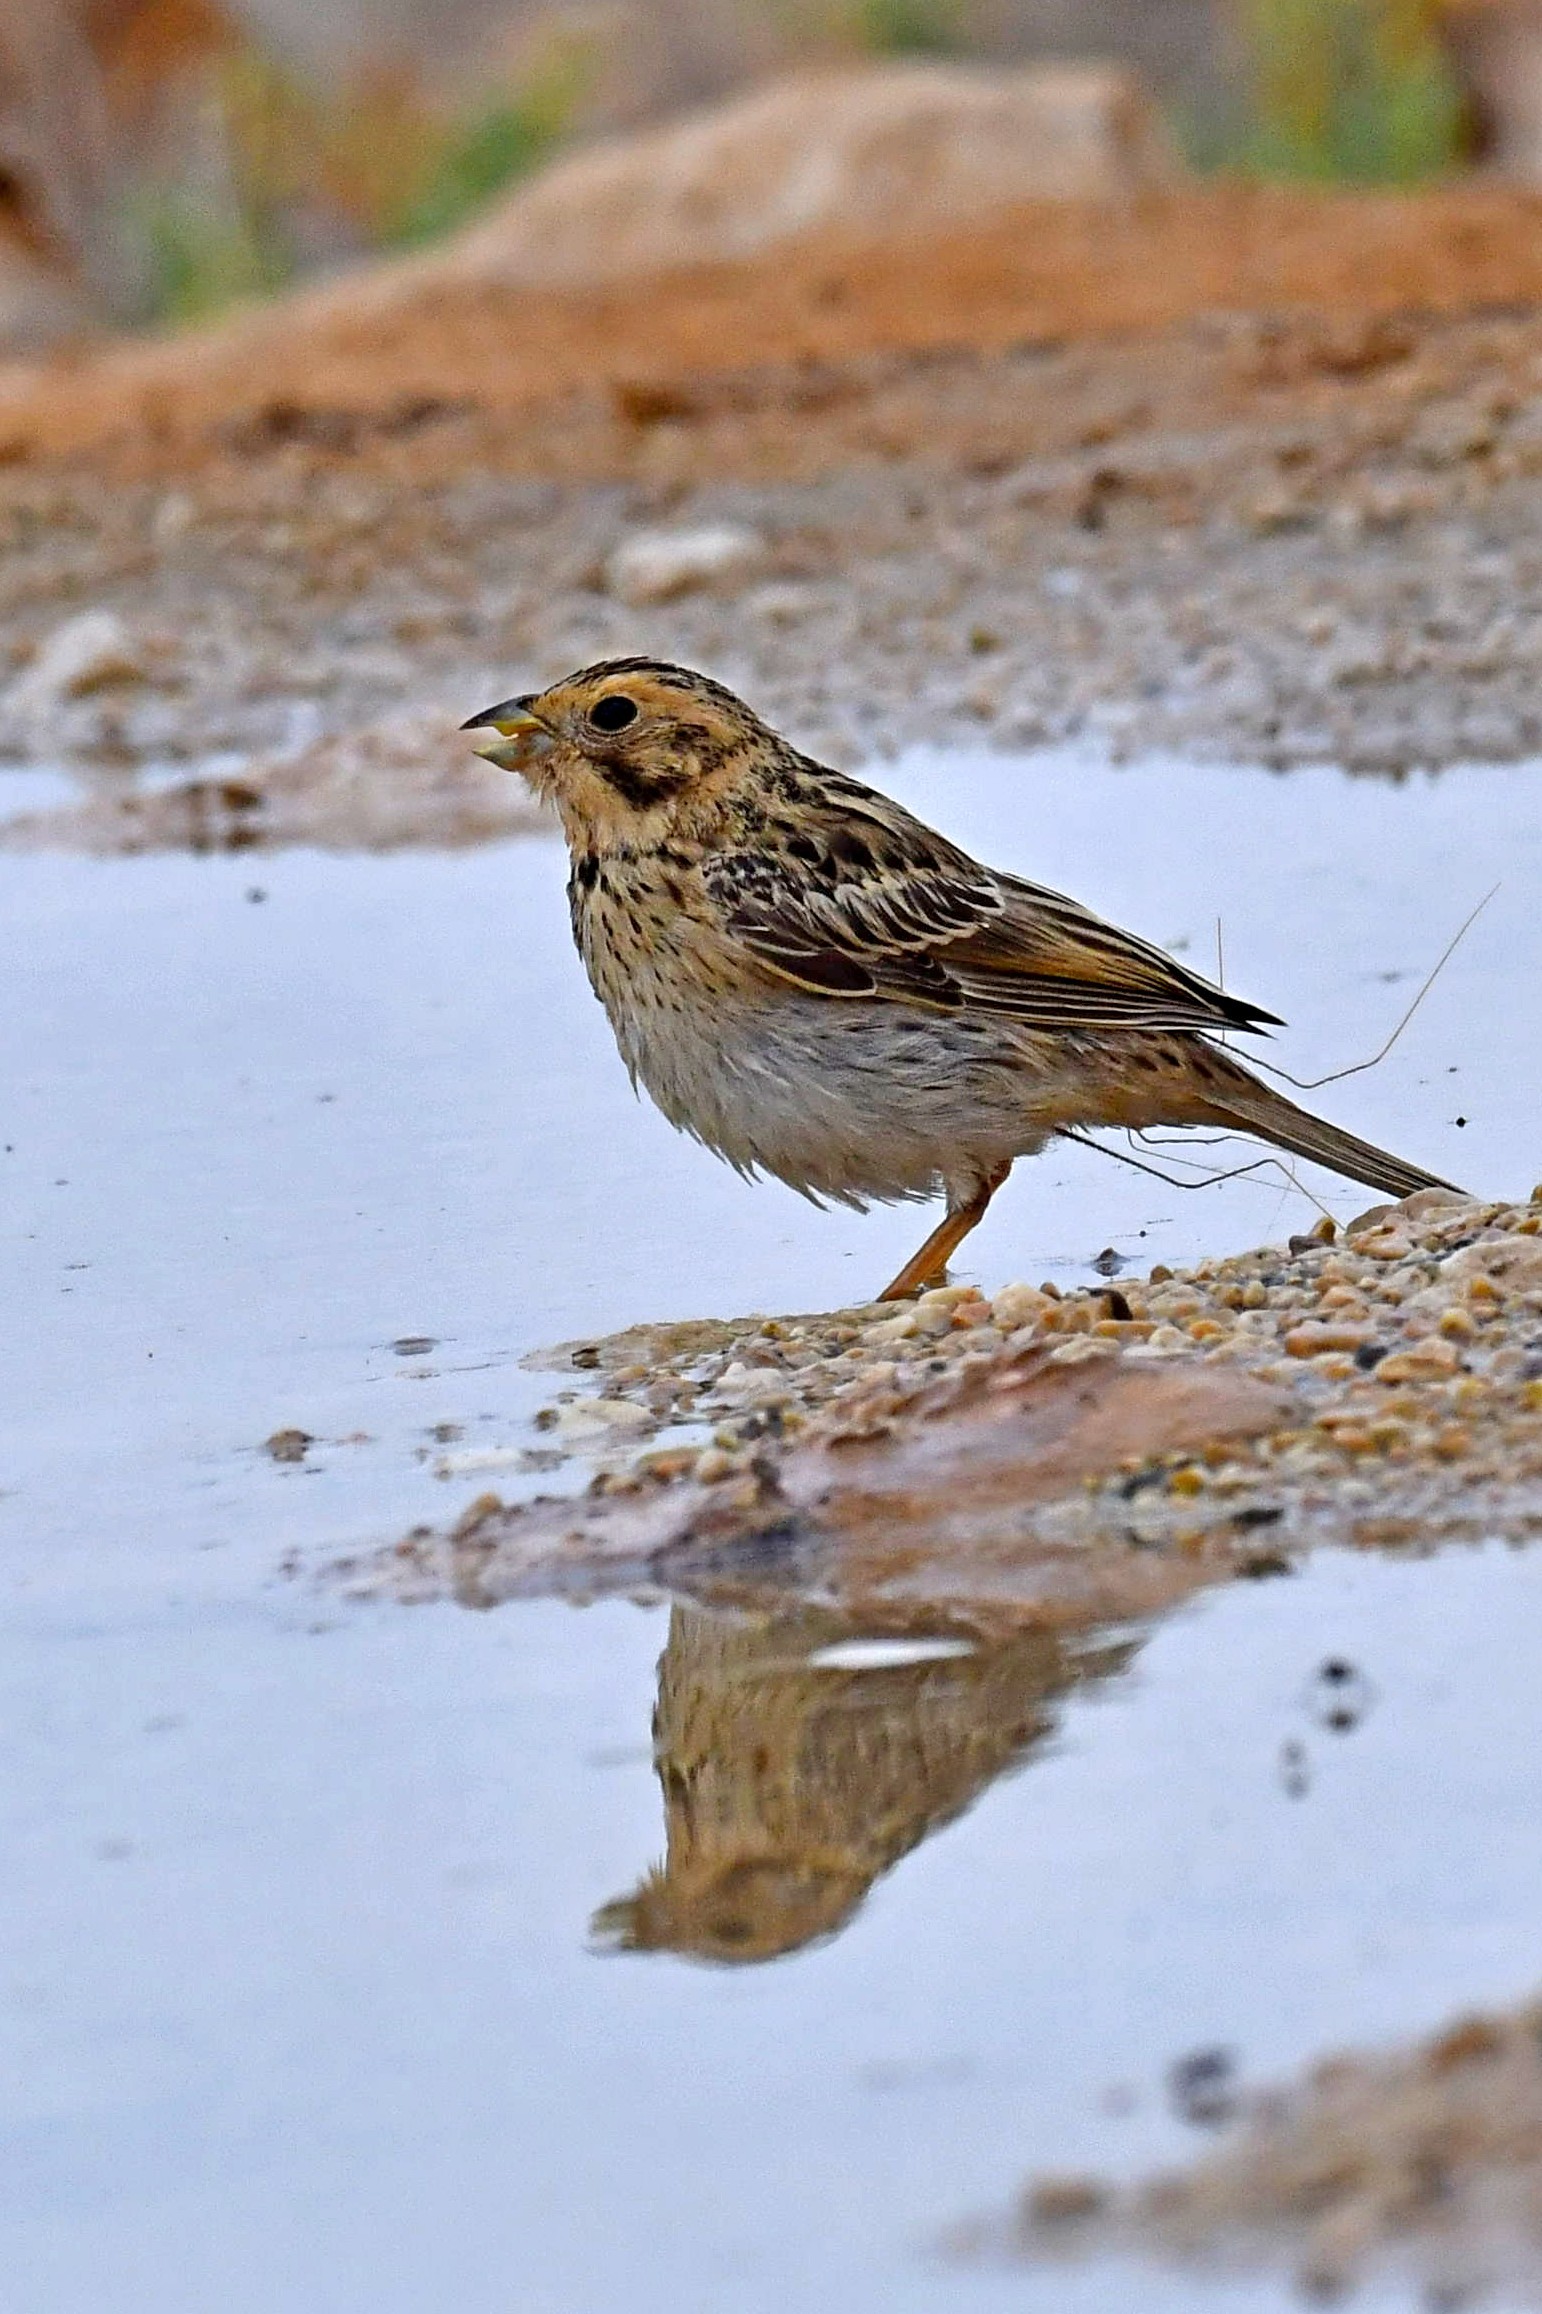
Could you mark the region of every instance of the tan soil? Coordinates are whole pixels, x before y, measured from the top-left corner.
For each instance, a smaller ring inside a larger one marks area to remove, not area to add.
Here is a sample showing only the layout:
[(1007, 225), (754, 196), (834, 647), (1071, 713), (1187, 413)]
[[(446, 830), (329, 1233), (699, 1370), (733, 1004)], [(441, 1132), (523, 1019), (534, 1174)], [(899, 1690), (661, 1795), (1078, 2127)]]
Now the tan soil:
[[(0, 398), (0, 655), (21, 677), (63, 621), (89, 607), (120, 615), (139, 668), (40, 714), (23, 681), (0, 689), (0, 759), (78, 764), (131, 794), (138, 766), (188, 763), (191, 801), (121, 815), (124, 842), (183, 841), (190, 826), (246, 842), (467, 840), (488, 832), (485, 806), (446, 810), (451, 725), (485, 701), (610, 651), (650, 648), (712, 668), (806, 744), (852, 762), (906, 741), (977, 736), (1023, 746), (1089, 732), (1108, 745), (1389, 770), (1542, 749), (1536, 670), (1542, 655), (1542, 204), (1490, 188), (1360, 199), (1223, 188), (1119, 208), (1045, 207), (994, 231), (904, 247), (801, 254), (565, 298), (451, 281), (427, 261), (306, 295), (218, 332), (7, 374)], [(637, 531), (730, 520), (760, 534), (756, 568), (643, 609), (610, 590), (608, 560)], [(378, 806), (353, 820), (324, 781), (308, 828), (305, 750), (359, 730), (379, 734)], [(101, 844), (118, 820), (101, 809), (12, 839)], [(204, 809), (208, 779), (233, 774), (259, 797), (232, 819)]]
[[(443, 259), (414, 260), (307, 294), (200, 338), (131, 346), (4, 377), (0, 432), (10, 458), (113, 446), (143, 469), (180, 468), (193, 444), (218, 455), (248, 426), (255, 448), (309, 435), (319, 449), (348, 449), (347, 435), (428, 433), (468, 410), (506, 422), (610, 387), (642, 418), (670, 416), (668, 387), (760, 368), (834, 363), (945, 348), (999, 351), (1024, 343), (1161, 329), (1203, 313), (1309, 311), (1353, 325), (1339, 367), (1367, 366), (1358, 333), (1372, 318), (1400, 313), (1461, 314), (1536, 305), (1542, 294), (1542, 196), (1473, 186), (1419, 195), (1347, 196), (1228, 186), (1142, 197), (1122, 206), (1058, 201), (1030, 206), (986, 228), (885, 245), (827, 243), (745, 262), (562, 295), (459, 274)], [(794, 394), (785, 414), (798, 434), (824, 435)], [(602, 447), (581, 442), (576, 470), (606, 471)], [(526, 444), (522, 462), (549, 468), (550, 438)]]

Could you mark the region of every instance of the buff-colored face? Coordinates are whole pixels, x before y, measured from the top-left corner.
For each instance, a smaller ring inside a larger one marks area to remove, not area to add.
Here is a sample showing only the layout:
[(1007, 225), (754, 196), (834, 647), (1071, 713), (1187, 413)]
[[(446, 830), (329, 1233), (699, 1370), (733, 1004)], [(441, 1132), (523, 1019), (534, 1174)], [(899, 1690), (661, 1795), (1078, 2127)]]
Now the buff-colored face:
[(542, 692), (506, 700), (473, 718), (465, 729), (492, 729), (500, 736), (475, 751), (485, 759), (518, 774), (557, 806), (570, 837), (625, 833), (639, 821), (665, 820), (699, 783), (724, 767), (744, 743), (762, 728), (752, 713), (720, 685), (662, 662), (622, 659), (587, 668)]

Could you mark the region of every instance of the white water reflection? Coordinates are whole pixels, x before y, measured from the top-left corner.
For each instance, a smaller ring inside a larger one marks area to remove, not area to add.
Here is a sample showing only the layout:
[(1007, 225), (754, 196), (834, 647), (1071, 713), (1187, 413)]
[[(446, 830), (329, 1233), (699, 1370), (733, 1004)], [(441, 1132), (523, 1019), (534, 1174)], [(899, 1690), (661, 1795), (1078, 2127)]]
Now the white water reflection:
[[(887, 1276), (916, 1233), (915, 1214), (819, 1215), (774, 1186), (747, 1187), (633, 1101), (568, 946), (556, 848), (539, 842), (448, 858), (0, 859), (0, 1159), (8, 1270), (0, 1335), (4, 1916), (0, 1923), (0, 2260), (7, 2313), (308, 2314), (322, 2308), (574, 2314), (1002, 2306), (1059, 2314), (1189, 2314), (1194, 2285), (1115, 2268), (1041, 2277), (955, 2271), (926, 2253), (942, 2225), (1001, 2198), (1034, 2165), (1132, 2168), (1185, 2142), (1154, 2087), (1185, 2048), (1235, 2044), (1250, 2077), (1531, 1986), (1538, 1916), (1537, 1561), (1495, 1552), (1406, 1566), (1324, 1559), (1303, 1578), (1217, 1594), (1154, 1636), (1126, 1675), (1062, 1701), (1020, 1765), (877, 1871), (837, 1937), (750, 1970), (591, 1950), (590, 1916), (634, 1890), (665, 1837), (647, 1745), (664, 1614), (630, 1608), (359, 1609), (274, 1579), (284, 1551), (371, 1541), (529, 1480), (498, 1461), (437, 1480), (445, 1456), (518, 1449), (553, 1382), (519, 1366), (531, 1346), (648, 1317), (839, 1304)], [(1505, 886), (1387, 1066), (1320, 1097), (1348, 1125), (1481, 1187), (1524, 1191), (1542, 1165), (1534, 1135), (1542, 790), (1531, 770), (1386, 786), (1156, 766), (1119, 773), (1074, 756), (898, 765), (888, 782), (986, 854), (1064, 886), (1205, 964), (1224, 909), (1228, 980), (1297, 1023), (1282, 1054), (1308, 1075), (1372, 1049), (1473, 899)], [(1022, 1167), (969, 1251), (983, 1276), (1080, 1274), (1106, 1244), (1144, 1262), (1254, 1242), (1310, 1218), (1257, 1181), (1185, 1198), (1072, 1149)], [(1302, 1705), (1314, 1666), (1339, 1651), (1364, 1668), (1376, 1708), (1341, 1741)], [(260, 1441), (289, 1425), (319, 1441), (298, 1465), (274, 1464)], [(1295, 1740), (1311, 1758), (1307, 1796), (1289, 1797), (1279, 1756)], [(1250, 2283), (1204, 2302), (1262, 2311), (1284, 2295)], [(857, 1657), (822, 1682), (903, 1673)]]

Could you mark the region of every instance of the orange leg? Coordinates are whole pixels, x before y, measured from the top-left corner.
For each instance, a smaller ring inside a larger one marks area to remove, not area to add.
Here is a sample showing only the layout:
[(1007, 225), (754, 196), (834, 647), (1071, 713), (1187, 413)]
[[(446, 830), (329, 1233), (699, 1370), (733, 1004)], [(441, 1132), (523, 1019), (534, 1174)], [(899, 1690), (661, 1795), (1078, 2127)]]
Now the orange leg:
[(908, 1298), (945, 1281), (948, 1261), (966, 1236), (980, 1223), (995, 1192), (1006, 1179), (1011, 1167), (1008, 1162), (986, 1176), (969, 1200), (957, 1206), (951, 1205), (943, 1220), (878, 1298), (882, 1302)]

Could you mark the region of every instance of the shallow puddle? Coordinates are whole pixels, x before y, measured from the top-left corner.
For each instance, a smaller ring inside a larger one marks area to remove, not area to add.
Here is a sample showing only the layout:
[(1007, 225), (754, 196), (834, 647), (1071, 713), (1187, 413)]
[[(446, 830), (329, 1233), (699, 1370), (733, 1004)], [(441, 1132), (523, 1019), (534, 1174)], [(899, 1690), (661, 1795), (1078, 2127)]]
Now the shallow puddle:
[[(1196, 2285), (1129, 2267), (1037, 2274), (958, 2265), (936, 2245), (969, 2210), (1000, 2208), (1033, 2167), (1134, 2171), (1194, 2143), (1163, 2087), (1176, 2059), (1225, 2047), (1249, 2080), (1532, 1988), (1541, 1894), (1537, 1561), (1492, 1549), (1409, 1564), (1320, 1556), (1301, 1577), (1214, 1594), (1155, 1632), (888, 1651), (808, 1609), (737, 1625), (689, 1608), (525, 1604), (489, 1614), (351, 1605), (280, 1569), (453, 1516), (472, 1492), (582, 1483), (583, 1468), (520, 1469), (559, 1378), (526, 1369), (530, 1350), (648, 1318), (826, 1307), (865, 1298), (920, 1234), (916, 1214), (820, 1215), (775, 1186), (746, 1186), (634, 1103), (568, 945), (556, 847), (538, 842), (443, 858), (0, 859), (6, 1285), (0, 1351), (6, 1880), (0, 2249), (16, 2314), (73, 2309), (527, 2309), (1028, 2306), (1069, 2314), (1192, 2307)], [(960, 836), (1212, 965), (1220, 909), (1228, 983), (1293, 1017), (1279, 1057), (1308, 1077), (1374, 1051), (1471, 905), (1504, 884), (1385, 1065), (1315, 1096), (1332, 1116), (1476, 1188), (1526, 1191), (1537, 1169), (1534, 1068), (1542, 786), (1531, 768), (1388, 786), (1151, 766), (1119, 773), (1074, 756), (898, 765), (887, 781)], [(1313, 1207), (1267, 1175), (1188, 1195), (1073, 1149), (1022, 1167), (969, 1251), (980, 1274), (1085, 1277), (1106, 1247), (1143, 1268), (1308, 1227)], [(1318, 1673), (1332, 1659), (1357, 1674), (1349, 1727), (1329, 1726)], [(1214, 2284), (1216, 2308), (1284, 2304), (1274, 2283)], [(262, 1442), (287, 1429), (313, 1442), (279, 1462)], [(1340, 1215), (1371, 1200), (1313, 1177)]]

